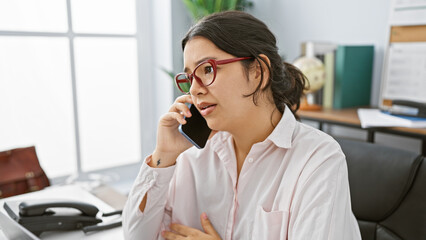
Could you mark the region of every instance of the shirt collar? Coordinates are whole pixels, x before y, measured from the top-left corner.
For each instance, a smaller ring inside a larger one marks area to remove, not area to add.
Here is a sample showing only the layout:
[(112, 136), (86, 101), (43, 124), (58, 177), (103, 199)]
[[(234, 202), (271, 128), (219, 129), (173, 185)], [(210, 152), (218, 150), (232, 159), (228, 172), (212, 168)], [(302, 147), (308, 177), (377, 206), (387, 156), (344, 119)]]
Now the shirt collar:
[[(283, 148), (291, 148), (292, 144), (293, 133), (296, 125), (296, 120), (293, 114), (286, 104), (283, 115), (278, 124), (272, 132), (267, 138), (277, 146)], [(229, 140), (230, 134), (227, 132), (218, 132), (211, 140), (214, 149), (218, 149), (222, 148), (227, 144), (223, 144)], [(232, 147), (232, 141), (231, 144)]]
[(268, 137), (267, 139), (271, 140), (273, 143), (279, 147), (284, 148), (291, 148), (292, 144), (292, 140), (293, 134), (296, 124), (296, 120), (293, 114), (286, 104), (285, 109), (283, 115), (281, 119), (278, 124), (273, 131)]

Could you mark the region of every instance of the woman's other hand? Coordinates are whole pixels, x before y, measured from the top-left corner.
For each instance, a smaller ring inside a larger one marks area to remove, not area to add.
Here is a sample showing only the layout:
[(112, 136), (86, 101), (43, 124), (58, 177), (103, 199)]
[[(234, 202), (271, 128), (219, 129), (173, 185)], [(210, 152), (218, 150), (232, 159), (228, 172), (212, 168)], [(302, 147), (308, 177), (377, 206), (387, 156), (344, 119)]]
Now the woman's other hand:
[(204, 232), (197, 229), (188, 227), (184, 225), (178, 224), (171, 224), (170, 229), (174, 232), (164, 231), (162, 233), (162, 235), (165, 239), (170, 240), (190, 239), (195, 240), (220, 240), (221, 238), (214, 228), (211, 223), (207, 217), (206, 213), (202, 213), (200, 219), (201, 217), (201, 224), (204, 230)]

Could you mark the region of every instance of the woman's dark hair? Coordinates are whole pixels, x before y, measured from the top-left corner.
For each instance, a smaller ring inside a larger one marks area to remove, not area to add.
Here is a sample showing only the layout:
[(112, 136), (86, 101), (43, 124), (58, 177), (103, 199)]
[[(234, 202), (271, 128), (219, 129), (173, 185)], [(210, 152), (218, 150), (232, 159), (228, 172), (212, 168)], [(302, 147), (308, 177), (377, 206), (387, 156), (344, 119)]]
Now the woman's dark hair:
[[(182, 42), (182, 49), (184, 49), (188, 41), (197, 36), (203, 37), (214, 43), (217, 47), (226, 52), (237, 57), (253, 57), (262, 67), (261, 61), (263, 61), (268, 68), (270, 79), (262, 89), (263, 80), (263, 69), (261, 66), (261, 81), (253, 93), (246, 95), (246, 97), (253, 96), (253, 102), (256, 104), (259, 93), (271, 88), (274, 102), (278, 110), (283, 114), (286, 104), (294, 114), (300, 106), (300, 100), (305, 86), (306, 78), (296, 67), (288, 63), (283, 62), (279, 54), (276, 44), (276, 38), (264, 23), (258, 19), (247, 13), (238, 11), (226, 11), (210, 15), (202, 19), (188, 31)], [(246, 60), (242, 62), (247, 72), (253, 60)], [(270, 59), (270, 65), (258, 55), (265, 54)]]

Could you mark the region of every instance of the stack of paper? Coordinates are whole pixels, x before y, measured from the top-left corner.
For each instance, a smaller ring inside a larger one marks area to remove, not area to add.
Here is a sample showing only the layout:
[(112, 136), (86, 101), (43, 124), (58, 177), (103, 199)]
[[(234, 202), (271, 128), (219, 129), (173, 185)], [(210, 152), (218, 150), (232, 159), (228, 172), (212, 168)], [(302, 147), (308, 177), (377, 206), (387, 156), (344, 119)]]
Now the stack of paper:
[(419, 119), (400, 117), (395, 116), (385, 113), (378, 109), (358, 109), (358, 114), (361, 124), (362, 128), (375, 127), (397, 127), (420, 128), (426, 128), (426, 119)]

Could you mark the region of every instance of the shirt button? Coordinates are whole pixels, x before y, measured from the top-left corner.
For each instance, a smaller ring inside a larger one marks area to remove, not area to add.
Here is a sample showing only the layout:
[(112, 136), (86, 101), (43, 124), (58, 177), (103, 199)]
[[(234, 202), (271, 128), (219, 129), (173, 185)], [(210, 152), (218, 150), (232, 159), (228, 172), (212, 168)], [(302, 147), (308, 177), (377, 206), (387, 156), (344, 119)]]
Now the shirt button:
[(153, 179), (151, 175), (148, 175), (146, 178), (147, 181), (151, 181)]
[(249, 158), (248, 161), (250, 163), (254, 162), (253, 161), (253, 158)]

